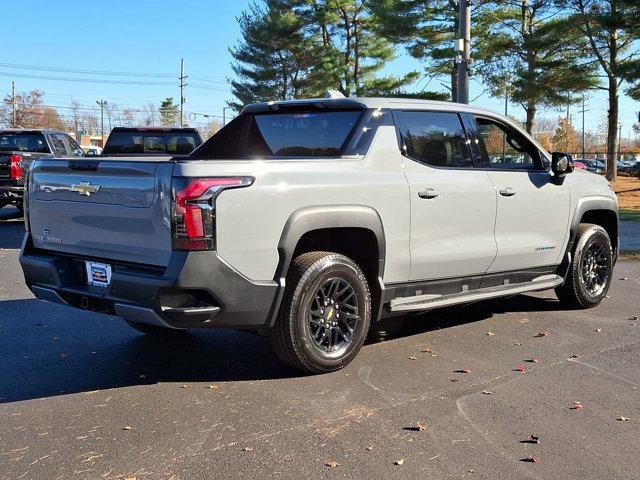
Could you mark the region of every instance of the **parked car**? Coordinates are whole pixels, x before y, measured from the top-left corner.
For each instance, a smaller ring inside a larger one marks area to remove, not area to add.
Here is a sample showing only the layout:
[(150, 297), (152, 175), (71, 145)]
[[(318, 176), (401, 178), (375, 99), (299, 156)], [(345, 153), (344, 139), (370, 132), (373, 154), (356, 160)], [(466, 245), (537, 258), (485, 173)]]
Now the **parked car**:
[(20, 258), (27, 285), (39, 299), (123, 317), (135, 330), (158, 335), (184, 332), (190, 328), (236, 328), (266, 333), (280, 359), (300, 370), (317, 373), (337, 370), (352, 361), (363, 344), (371, 324), (384, 317), (554, 288), (563, 305), (584, 309), (598, 305), (608, 292), (618, 251), (617, 199), (605, 178), (572, 169), (568, 156), (560, 153), (549, 154), (510, 118), (462, 104), (404, 99), (331, 98), (253, 104), (186, 158), (99, 157), (70, 169), (69, 159), (38, 159), (29, 172), (28, 230)]
[(105, 144), (101, 155), (108, 156), (134, 155), (157, 156), (167, 156), (186, 155), (202, 144), (202, 139), (197, 129), (188, 127), (114, 127), (111, 132)]
[(606, 170), (606, 166), (602, 161), (593, 159), (588, 159), (578, 158), (574, 159), (574, 163), (579, 162), (586, 166), (587, 171), (594, 173), (601, 173)]
[(52, 130), (32, 129), (2, 129), (0, 133), (0, 208), (13, 204), (23, 214), (24, 181), (30, 165), (37, 159), (47, 157), (75, 157), (82, 156), (83, 152), (79, 145), (66, 133)]
[(578, 169), (587, 171), (588, 170), (586, 165), (583, 163), (577, 160), (575, 160), (574, 159), (573, 164), (574, 169)]
[(95, 145), (83, 145), (82, 148), (84, 152), (85, 156), (94, 156), (101, 155), (103, 150), (102, 147)]

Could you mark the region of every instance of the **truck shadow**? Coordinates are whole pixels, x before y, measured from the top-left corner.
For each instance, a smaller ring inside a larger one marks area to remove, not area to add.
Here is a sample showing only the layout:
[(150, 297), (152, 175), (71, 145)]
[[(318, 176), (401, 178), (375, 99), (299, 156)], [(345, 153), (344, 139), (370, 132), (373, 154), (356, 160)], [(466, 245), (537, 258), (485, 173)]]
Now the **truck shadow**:
[[(169, 338), (153, 338), (137, 333), (117, 318), (76, 310), (31, 299), (0, 301), (0, 335), (3, 345), (0, 355), (0, 403), (114, 388), (171, 382), (180, 384), (230, 382), (294, 378), (302, 375), (280, 363), (273, 353), (267, 339), (250, 333), (226, 330), (200, 330)], [(434, 330), (478, 321), (491, 317), (496, 311), (543, 311), (557, 308), (557, 301), (533, 297), (517, 297), (499, 302), (487, 302), (465, 307), (449, 308), (425, 314), (387, 319), (372, 326), (367, 344), (421, 334)]]
[(0, 208), (0, 249), (16, 249), (20, 248), (24, 235), (24, 223), (22, 218), (14, 207), (10, 206), (8, 207)]

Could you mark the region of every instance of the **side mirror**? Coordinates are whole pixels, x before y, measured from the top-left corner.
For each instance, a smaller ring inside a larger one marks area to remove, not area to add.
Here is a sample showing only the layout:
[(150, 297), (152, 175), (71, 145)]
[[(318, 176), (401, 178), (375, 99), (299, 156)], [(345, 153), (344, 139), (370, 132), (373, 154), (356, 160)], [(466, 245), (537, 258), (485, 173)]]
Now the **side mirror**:
[(573, 161), (571, 155), (565, 153), (557, 152), (552, 152), (552, 162), (551, 169), (555, 176), (559, 178), (563, 178), (567, 174), (573, 172)]

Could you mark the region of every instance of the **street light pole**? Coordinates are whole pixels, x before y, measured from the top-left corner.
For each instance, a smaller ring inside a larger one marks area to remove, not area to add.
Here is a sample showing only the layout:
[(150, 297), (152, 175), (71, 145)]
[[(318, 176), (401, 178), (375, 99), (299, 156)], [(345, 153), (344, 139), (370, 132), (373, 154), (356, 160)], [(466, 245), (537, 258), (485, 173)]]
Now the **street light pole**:
[(182, 57), (180, 67), (180, 78), (179, 76), (180, 84), (179, 83), (180, 91), (180, 126), (183, 127), (184, 125), (184, 108), (183, 108), (185, 101), (184, 93), (184, 89), (188, 84), (184, 83), (184, 80), (188, 77), (184, 75), (184, 60)]
[(96, 103), (100, 106), (101, 110), (101, 147), (104, 147), (104, 110), (106, 106), (107, 102), (104, 100), (100, 100), (102, 101), (96, 101)]
[(226, 124), (226, 110), (232, 108), (230, 107), (223, 107), (223, 128)]
[(459, 34), (457, 44), (457, 54), (456, 59), (458, 78), (457, 102), (467, 104), (469, 103), (469, 75), (471, 31), (471, 7), (470, 0), (459, 0)]

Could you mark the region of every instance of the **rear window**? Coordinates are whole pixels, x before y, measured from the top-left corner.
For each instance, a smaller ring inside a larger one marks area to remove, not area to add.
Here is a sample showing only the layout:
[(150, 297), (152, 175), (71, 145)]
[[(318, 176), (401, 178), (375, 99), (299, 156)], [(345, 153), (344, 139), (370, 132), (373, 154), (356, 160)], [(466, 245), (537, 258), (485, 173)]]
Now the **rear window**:
[(264, 157), (334, 157), (340, 155), (346, 142), (362, 114), (362, 110), (341, 110), (339, 111), (302, 111), (278, 113), (245, 113), (236, 118), (207, 141), (192, 156), (196, 158), (241, 158)]
[(147, 131), (126, 131), (124, 132), (112, 132), (109, 137), (102, 153), (103, 155), (114, 154), (159, 154), (184, 155), (189, 154), (202, 143), (198, 134), (191, 132), (169, 132)]
[(47, 143), (43, 134), (38, 132), (7, 132), (5, 133), (0, 133), (0, 151), (19, 151), (43, 153), (50, 153)]

